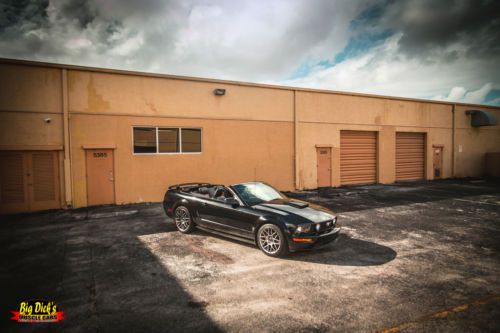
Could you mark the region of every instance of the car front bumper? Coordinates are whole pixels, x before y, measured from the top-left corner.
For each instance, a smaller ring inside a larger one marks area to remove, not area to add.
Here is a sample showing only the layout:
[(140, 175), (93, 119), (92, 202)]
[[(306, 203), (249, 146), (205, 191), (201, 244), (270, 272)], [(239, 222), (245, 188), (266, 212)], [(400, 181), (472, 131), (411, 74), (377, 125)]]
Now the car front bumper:
[(292, 234), (288, 235), (288, 242), (290, 251), (295, 252), (293, 251), (305, 250), (322, 246), (327, 244), (337, 239), (340, 232), (340, 228), (336, 227), (331, 231), (327, 233), (321, 235), (315, 236), (298, 236)]

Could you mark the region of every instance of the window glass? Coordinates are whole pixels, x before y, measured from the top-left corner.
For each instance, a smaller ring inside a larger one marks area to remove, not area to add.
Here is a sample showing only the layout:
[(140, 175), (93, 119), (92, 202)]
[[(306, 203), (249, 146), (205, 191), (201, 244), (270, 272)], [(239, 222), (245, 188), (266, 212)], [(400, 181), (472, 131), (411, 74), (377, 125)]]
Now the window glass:
[(245, 183), (233, 185), (233, 188), (239, 196), (244, 201), (251, 206), (278, 199), (284, 199), (285, 196), (275, 189), (270, 186), (263, 183), (255, 182), (250, 183)]
[(158, 128), (159, 153), (172, 153), (179, 152), (179, 128)]
[(156, 142), (156, 128), (134, 128), (133, 131), (134, 153), (157, 153)]
[(201, 152), (201, 129), (193, 129), (183, 128), (182, 131), (182, 152)]

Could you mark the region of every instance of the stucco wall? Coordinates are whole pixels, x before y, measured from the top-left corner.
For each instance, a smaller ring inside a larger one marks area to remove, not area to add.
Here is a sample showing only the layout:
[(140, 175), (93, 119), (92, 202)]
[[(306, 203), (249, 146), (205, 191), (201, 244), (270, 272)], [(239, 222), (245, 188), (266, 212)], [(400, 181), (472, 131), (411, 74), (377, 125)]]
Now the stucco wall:
[[(473, 177), (482, 176), (484, 172), (485, 153), (490, 152), (500, 152), (500, 122), (500, 110), (495, 108), (468, 106), (463, 106), (459, 105), (456, 109), (455, 120), (456, 125), (455, 142), (455, 173), (456, 177)], [(478, 109), (491, 112), (495, 117), (498, 125), (475, 128), (471, 126), (471, 117), (465, 114), (466, 110), (473, 110)]]
[[(178, 183), (200, 181), (228, 184), (257, 179), (268, 182), (282, 190), (290, 190), (294, 189), (293, 176), (293, 122), (276, 122), (163, 118), (83, 115), (73, 115), (71, 120), (72, 136), (72, 147), (74, 203), (76, 207), (85, 206), (87, 201), (84, 145), (101, 144), (105, 143), (116, 145), (114, 156), (115, 160), (115, 186), (117, 203), (123, 203), (149, 201), (161, 201), (168, 186)], [(134, 155), (132, 144), (132, 125), (201, 127), (203, 131), (203, 150), (201, 154), (145, 155)]]
[(316, 92), (297, 92), (296, 101), (297, 112), (299, 121), (299, 188), (317, 188), (316, 144), (326, 144), (332, 146), (332, 186), (340, 186), (340, 130), (378, 131), (378, 182), (383, 183), (393, 183), (395, 179), (395, 138), (396, 132), (417, 132), (426, 133), (427, 141), (426, 154), (426, 179), (433, 179), (432, 164), (432, 145), (444, 145), (443, 172), (443, 178), (451, 177), (452, 167), (452, 106), (445, 104), (395, 100), (380, 98), (354, 96)]
[[(116, 203), (160, 201), (167, 186), (178, 182), (203, 181), (231, 183), (256, 179), (267, 181), (282, 190), (317, 187), (316, 145), (328, 145), (332, 147), (332, 186), (340, 186), (340, 130), (365, 130), (378, 132), (378, 182), (391, 184), (395, 179), (395, 132), (405, 131), (426, 133), (426, 179), (433, 179), (432, 145), (443, 146), (443, 178), (453, 177), (453, 148), (455, 149), (454, 168), (456, 177), (479, 176), (483, 175), (485, 152), (500, 152), (500, 126), (473, 128), (465, 111), (471, 109), (490, 110), (500, 123), (500, 109), (480, 106), (457, 105), (453, 118), (453, 104), (397, 99), (393, 98), (264, 86), (231, 82), (215, 82), (208, 80), (175, 78), (67, 67), (69, 125), (71, 144), (71, 158), (73, 207), (85, 206), (87, 201), (84, 145), (115, 145), (115, 161)], [(57, 65), (27, 65), (23, 62), (0, 63), (0, 149), (30, 149), (34, 147), (58, 149), (63, 146), (63, 97), (62, 68)], [(190, 155), (132, 155), (132, 129), (134, 125), (189, 127), (203, 127), (203, 153)], [(226, 88), (226, 96), (214, 96), (214, 88)], [(295, 184), (295, 157), (297, 161), (298, 184)], [(52, 118), (50, 123), (44, 122), (45, 118)], [(453, 135), (453, 121), (457, 127)]]
[[(68, 71), (70, 112), (88, 112), (93, 113), (162, 116), (173, 116), (187, 118), (264, 120), (293, 121), (293, 95), (292, 91), (226, 84), (219, 84), (207, 82), (188, 81), (172, 79), (77, 71)], [(223, 88), (227, 90), (225, 96), (215, 96), (212, 91), (216, 88)]]
[[(0, 146), (13, 146), (30, 145), (35, 146), (62, 145), (63, 141), (62, 128), (62, 105), (61, 82), (61, 69), (4, 64), (0, 63)], [(52, 119), (50, 123), (45, 122), (46, 117)]]

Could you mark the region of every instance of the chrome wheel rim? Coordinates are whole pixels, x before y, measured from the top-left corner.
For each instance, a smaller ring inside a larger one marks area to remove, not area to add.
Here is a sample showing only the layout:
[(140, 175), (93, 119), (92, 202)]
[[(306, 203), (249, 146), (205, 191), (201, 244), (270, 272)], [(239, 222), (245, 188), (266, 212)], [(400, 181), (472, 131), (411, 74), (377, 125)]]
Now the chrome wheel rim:
[(269, 254), (274, 254), (278, 252), (281, 246), (280, 241), (280, 236), (278, 232), (272, 228), (270, 227), (263, 227), (260, 232), (259, 235), (259, 242), (261, 247), (263, 251)]
[(190, 226), (191, 221), (189, 212), (186, 208), (182, 207), (180, 207), (176, 209), (175, 214), (175, 221), (177, 228), (181, 231), (187, 231)]

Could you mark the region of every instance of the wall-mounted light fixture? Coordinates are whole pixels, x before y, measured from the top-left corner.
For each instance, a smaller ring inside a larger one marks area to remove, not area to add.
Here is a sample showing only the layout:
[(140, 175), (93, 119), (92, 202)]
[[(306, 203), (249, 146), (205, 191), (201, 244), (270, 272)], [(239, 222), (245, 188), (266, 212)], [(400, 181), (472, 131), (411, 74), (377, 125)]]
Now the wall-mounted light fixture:
[(213, 94), (217, 96), (221, 96), (225, 95), (226, 90), (221, 88), (217, 88), (215, 89), (214, 89), (213, 93), (215, 93)]

